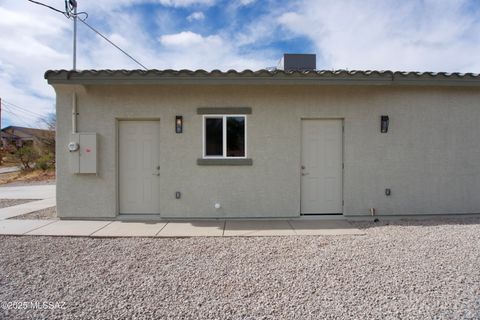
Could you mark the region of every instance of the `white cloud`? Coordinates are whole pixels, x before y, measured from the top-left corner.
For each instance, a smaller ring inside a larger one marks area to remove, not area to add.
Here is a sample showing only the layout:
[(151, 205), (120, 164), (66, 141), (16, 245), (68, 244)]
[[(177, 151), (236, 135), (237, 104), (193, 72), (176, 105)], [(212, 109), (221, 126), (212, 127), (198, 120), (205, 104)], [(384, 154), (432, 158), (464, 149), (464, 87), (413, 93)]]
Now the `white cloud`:
[[(282, 53), (274, 41), (303, 37), (319, 56), (318, 68), (385, 69), (480, 72), (480, 23), (474, 10), (467, 11), (468, 0), (423, 0), (379, 0), (357, 1), (299, 0), (278, 5), (273, 1), (261, 2), (265, 13), (245, 18), (239, 6), (251, 4), (253, 0), (239, 0), (222, 2), (223, 18), (231, 24), (213, 30), (204, 22), (207, 28), (191, 30), (179, 30), (184, 22), (175, 8), (166, 10), (160, 5), (193, 9), (191, 19), (201, 19), (201, 7), (215, 5), (215, 0), (81, 0), (80, 9), (90, 12), (89, 22), (134, 57), (149, 68), (168, 69), (258, 69), (274, 65)], [(54, 91), (42, 77), (46, 69), (71, 68), (72, 44), (71, 31), (72, 23), (61, 15), (26, 1), (14, 1), (0, 0), (0, 97), (38, 113), (52, 112), (54, 101)], [(119, 68), (132, 69), (140, 67), (105, 41), (80, 24), (78, 48), (78, 65), (79, 69), (102, 68)], [(134, 10), (143, 3), (157, 4), (147, 17), (143, 10)], [(49, 4), (60, 8), (62, 1), (43, 0)], [(146, 18), (154, 25), (145, 23)]]
[[(208, 69), (221, 68), (262, 68), (265, 57), (260, 54), (256, 56), (245, 53), (239, 54), (237, 48), (231, 44), (231, 40), (218, 34), (203, 36), (192, 32), (176, 33), (176, 23), (168, 23), (166, 28), (160, 24), (153, 30), (145, 24), (145, 14), (140, 10), (133, 10), (128, 6), (144, 3), (159, 3), (171, 6), (206, 6), (214, 4), (214, 0), (152, 0), (148, 1), (132, 0), (104, 1), (82, 0), (79, 9), (90, 12), (89, 22), (134, 57), (149, 68), (167, 69), (200, 68)], [(42, 76), (47, 69), (70, 69), (72, 65), (72, 22), (62, 15), (25, 1), (12, 1), (0, 0), (0, 42), (2, 46), (0, 53), (0, 98), (42, 114), (54, 111), (55, 94), (53, 89)], [(84, 26), (79, 22), (77, 65), (79, 69), (105, 68), (114, 69), (121, 68), (130, 69), (141, 68), (138, 65)], [(22, 126), (26, 120), (36, 125), (32, 118), (12, 117), (5, 113), (3, 119), (15, 121)], [(162, 31), (172, 32), (160, 38), (164, 41), (159, 43), (155, 33)], [(47, 4), (60, 8), (59, 1), (43, 0)], [(165, 11), (158, 5), (158, 10), (154, 11), (155, 16)]]
[[(39, 125), (38, 121), (40, 117), (33, 115), (33, 113), (38, 114), (47, 114), (53, 110), (54, 105), (54, 101), (48, 97), (44, 98), (33, 95), (30, 90), (31, 87), (28, 83), (24, 84), (20, 83), (18, 78), (14, 77), (10, 71), (11, 66), (7, 67), (7, 71), (3, 71), (5, 66), (2, 65), (0, 71), (0, 95), (4, 104), (2, 105), (2, 126), (5, 126), (6, 120), (7, 120), (14, 125), (25, 126), (31, 125), (34, 126)], [(12, 103), (31, 111), (30, 113), (26, 113), (14, 107), (5, 104), (7, 102)], [(49, 95), (52, 95), (53, 91), (52, 90), (46, 86), (44, 88), (52, 91)]]
[[(54, 109), (54, 92), (42, 77), (46, 69), (64, 66), (71, 60), (70, 55), (60, 48), (71, 48), (71, 41), (66, 42), (68, 31), (68, 21), (60, 15), (45, 15), (45, 11), (35, 6), (27, 11), (25, 3), (14, 2), (8, 2), (0, 5), (0, 30), (0, 41), (2, 49), (0, 53), (0, 97), (6, 101), (13, 103), (39, 114), (46, 114)], [(6, 111), (2, 118), (18, 125), (23, 125), (27, 122), (37, 126), (36, 119), (29, 114), (19, 114), (15, 116)]]
[(238, 49), (232, 42), (219, 35), (211, 35), (205, 36), (189, 31), (184, 31), (176, 34), (170, 34), (161, 36), (159, 40), (163, 47), (162, 53), (162, 57), (168, 61), (168, 68), (181, 69), (204, 69), (208, 70), (217, 69), (225, 70), (232, 69), (246, 69), (244, 68), (259, 69), (264, 68), (267, 64), (265, 63), (266, 59), (264, 55), (260, 54), (256, 56), (253, 54), (239, 54)]
[(239, 0), (240, 4), (246, 6), (251, 4), (255, 2), (257, 0)]
[(477, 58), (480, 54), (480, 24), (471, 13), (465, 10), (466, 1), (437, 1), (429, 0), (420, 2), (411, 0), (401, 1), (388, 0), (354, 1), (301, 0), (296, 11), (283, 14), (278, 20), (287, 30), (308, 38), (314, 42), (320, 57), (320, 67), (327, 68), (372, 69), (385, 69), (430, 71), (480, 71), (480, 63)]
[(215, 0), (159, 0), (159, 2), (163, 5), (167, 6), (180, 7), (186, 7), (194, 5), (198, 5), (209, 6), (213, 5), (215, 2)]
[[(89, 22), (123, 49), (149, 68), (168, 69), (198, 68), (211, 69), (249, 68), (258, 69), (267, 65), (265, 54), (240, 53), (230, 38), (224, 36), (220, 33), (203, 36), (189, 31), (177, 32), (174, 15), (165, 27), (165, 11), (160, 8), (153, 12), (162, 22), (153, 30), (146, 26), (144, 13), (139, 10), (132, 10), (129, 6), (147, 2), (159, 4), (161, 0), (142, 1), (138, 0), (99, 1), (81, 0), (80, 9), (90, 12)], [(43, 77), (45, 71), (49, 69), (70, 69), (72, 65), (72, 21), (67, 19), (62, 15), (25, 1), (0, 1), (0, 42), (2, 46), (0, 53), (0, 96), (5, 100), (41, 114), (54, 111), (55, 93)], [(77, 65), (78, 69), (118, 69), (122, 68), (129, 69), (141, 68), (138, 65), (84, 26), (79, 22)], [(212, 5), (214, 0), (167, 1), (162, 3), (172, 6), (201, 5)], [(18, 125), (25, 125), (25, 120), (36, 126), (35, 120), (26, 115), (13, 117), (5, 112), (3, 119), (12, 121)], [(60, 8), (59, 1), (43, 0), (47, 4)], [(159, 42), (155, 34), (162, 31), (170, 33), (160, 38), (164, 42)]]
[(79, 10), (86, 10), (90, 12), (97, 11), (101, 12), (106, 11), (117, 11), (126, 7), (134, 5), (151, 4), (160, 4), (164, 6), (171, 7), (179, 7), (202, 6), (211, 6), (215, 4), (216, 0), (104, 0), (100, 1), (96, 0), (83, 0), (79, 2)]
[(185, 31), (175, 34), (164, 35), (159, 38), (162, 45), (172, 48), (181, 48), (197, 46), (218, 46), (222, 45), (222, 41), (219, 36), (211, 36), (203, 37), (202, 35), (189, 31)]
[(187, 15), (187, 20), (191, 22), (192, 21), (197, 21), (204, 20), (205, 18), (205, 16), (203, 12), (199, 11), (195, 12), (194, 12), (188, 16)]
[(242, 30), (235, 34), (235, 40), (238, 45), (244, 46), (256, 43), (260, 43), (265, 42), (276, 40), (286, 40), (286, 36), (277, 34), (277, 30), (278, 22), (273, 19), (268, 15), (260, 17), (251, 23), (245, 26)]

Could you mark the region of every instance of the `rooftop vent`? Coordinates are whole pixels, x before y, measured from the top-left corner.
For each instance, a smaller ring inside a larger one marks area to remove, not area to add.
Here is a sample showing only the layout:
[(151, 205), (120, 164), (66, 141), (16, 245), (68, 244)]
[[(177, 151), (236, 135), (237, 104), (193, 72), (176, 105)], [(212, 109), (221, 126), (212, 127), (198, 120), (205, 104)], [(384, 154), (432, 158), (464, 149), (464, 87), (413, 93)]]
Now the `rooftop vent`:
[(277, 67), (277, 69), (287, 71), (297, 71), (316, 70), (316, 54), (284, 54)]

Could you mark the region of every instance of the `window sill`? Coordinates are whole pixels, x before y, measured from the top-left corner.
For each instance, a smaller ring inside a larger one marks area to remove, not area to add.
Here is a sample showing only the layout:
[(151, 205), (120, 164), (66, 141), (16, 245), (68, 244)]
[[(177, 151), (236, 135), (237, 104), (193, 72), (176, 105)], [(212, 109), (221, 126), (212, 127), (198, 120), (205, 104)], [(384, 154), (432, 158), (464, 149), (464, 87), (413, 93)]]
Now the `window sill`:
[(206, 159), (199, 158), (198, 160), (197, 158), (197, 165), (204, 166), (252, 166), (253, 164), (253, 160), (249, 158), (241, 159)]

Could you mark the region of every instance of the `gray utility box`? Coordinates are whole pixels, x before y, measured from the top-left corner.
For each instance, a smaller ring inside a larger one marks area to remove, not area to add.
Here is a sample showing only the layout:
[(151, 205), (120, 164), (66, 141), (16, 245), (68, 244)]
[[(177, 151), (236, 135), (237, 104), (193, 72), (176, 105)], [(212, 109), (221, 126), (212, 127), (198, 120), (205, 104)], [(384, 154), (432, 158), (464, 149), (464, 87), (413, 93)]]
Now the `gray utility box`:
[(97, 174), (97, 133), (77, 133), (71, 135), (71, 139), (68, 148), (70, 155), (71, 172), (77, 174)]

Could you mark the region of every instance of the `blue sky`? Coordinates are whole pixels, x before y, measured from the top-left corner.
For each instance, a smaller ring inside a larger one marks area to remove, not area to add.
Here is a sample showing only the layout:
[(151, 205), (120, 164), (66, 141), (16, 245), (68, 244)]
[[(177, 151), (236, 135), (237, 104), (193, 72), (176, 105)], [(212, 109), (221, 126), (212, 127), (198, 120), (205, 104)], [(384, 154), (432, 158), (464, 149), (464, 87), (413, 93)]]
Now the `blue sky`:
[[(297, 0), (291, 1), (255, 0), (78, 0), (80, 10), (89, 12), (88, 22), (101, 31), (149, 68), (166, 69), (258, 69), (275, 66), (283, 53), (316, 53), (318, 69), (345, 69), (466, 72), (480, 73), (480, 0)], [(22, 0), (0, 0), (0, 97), (9, 103), (2, 118), (2, 127), (9, 124), (39, 126), (38, 116), (54, 111), (54, 92), (42, 77), (46, 69), (71, 69), (72, 23), (60, 14)], [(85, 27), (79, 24), (78, 68), (134, 69), (139, 67)], [(43, 0), (43, 2), (58, 8), (63, 8), (64, 0)], [(11, 104), (30, 110), (25, 112)]]

